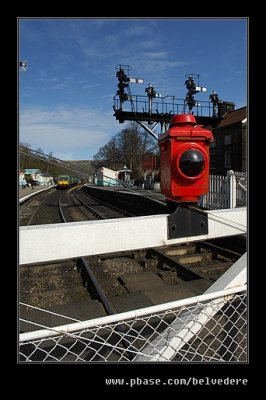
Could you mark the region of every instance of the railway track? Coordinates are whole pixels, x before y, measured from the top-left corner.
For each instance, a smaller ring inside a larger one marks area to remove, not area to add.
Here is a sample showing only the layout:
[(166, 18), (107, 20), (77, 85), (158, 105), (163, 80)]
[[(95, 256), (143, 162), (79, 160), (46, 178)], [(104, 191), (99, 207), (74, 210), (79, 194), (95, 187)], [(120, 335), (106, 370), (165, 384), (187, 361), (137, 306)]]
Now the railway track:
[(134, 309), (176, 300), (201, 294), (239, 258), (233, 252), (226, 257), (210, 244), (210, 248), (206, 248), (208, 244), (199, 242), (193, 245), (175, 245), (163, 248), (110, 254), (83, 258), (76, 260), (58, 262), (57, 264), (48, 264), (20, 267), (20, 301), (38, 307), (48, 309), (55, 312), (61, 310), (63, 315), (75, 318), (72, 307), (69, 312), (68, 307), (73, 303), (80, 303), (82, 307), (93, 301), (97, 301), (98, 315), (94, 309), (91, 315), (87, 313), (83, 314), (89, 319), (95, 317)]
[[(42, 326), (45, 320), (47, 326), (52, 326), (67, 320), (59, 316), (55, 317), (55, 314), (63, 315), (67, 318), (75, 320), (79, 315), (82, 320), (117, 312), (111, 306), (93, 275), (85, 259), (72, 260), (71, 265), (64, 263), (24, 267), (20, 267), (20, 310), (23, 321), (20, 327), (21, 331), (35, 330), (37, 325)], [(97, 200), (81, 192), (71, 189), (66, 192), (56, 191), (28, 204), (25, 212), (25, 206), (21, 214), (21, 225), (29, 225), (49, 223), (77, 221), (95, 219), (128, 217), (133, 215), (113, 206), (109, 207), (105, 202)], [(35, 323), (24, 322), (33, 320)]]
[(66, 191), (57, 190), (53, 190), (53, 192), (40, 194), (35, 197), (35, 196), (23, 204), (20, 209), (20, 226), (68, 222), (101, 219), (107, 219), (129, 217), (134, 215), (115, 207), (109, 205), (103, 201), (98, 200), (84, 193), (80, 190), (73, 188)]
[[(46, 223), (50, 223), (56, 222), (58, 217), (58, 222), (61, 222), (59, 215), (54, 214), (51, 213), (52, 207), (47, 204), (46, 210), (42, 208), (45, 204), (48, 198), (54, 197), (56, 193), (55, 189), (51, 189), (51, 190), (43, 192), (38, 192), (32, 197), (23, 202), (20, 206), (20, 210), (19, 215), (20, 226), (33, 225), (35, 224), (34, 218), (36, 217), (41, 218), (46, 220)], [(42, 222), (37, 222), (35, 223), (39, 224)]]
[[(136, 251), (102, 255), (58, 262), (54, 264), (48, 264), (20, 267), (20, 314), (22, 321), (20, 328), (21, 332), (39, 329), (43, 326), (52, 327), (73, 321), (89, 319), (176, 300), (201, 294), (231, 266), (245, 251), (245, 243), (243, 239), (233, 237), (217, 241), (199, 242)], [(56, 191), (42, 200), (29, 221), (34, 224), (44, 220), (44, 215), (38, 217), (39, 212), (44, 213), (49, 209), (56, 217), (53, 222), (57, 222), (89, 219), (116, 218), (131, 216), (121, 210), (92, 198), (79, 191), (71, 190), (67, 192)]]

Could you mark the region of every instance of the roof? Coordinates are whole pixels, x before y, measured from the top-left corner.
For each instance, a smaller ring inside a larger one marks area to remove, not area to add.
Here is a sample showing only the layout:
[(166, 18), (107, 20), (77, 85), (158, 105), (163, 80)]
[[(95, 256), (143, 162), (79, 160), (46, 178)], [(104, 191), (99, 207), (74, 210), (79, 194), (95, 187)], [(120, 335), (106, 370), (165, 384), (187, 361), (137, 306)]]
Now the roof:
[(227, 126), (239, 123), (243, 123), (242, 122), (247, 116), (247, 107), (245, 106), (243, 107), (238, 109), (230, 112), (224, 117), (220, 123), (216, 128), (212, 128), (211, 126), (206, 126), (203, 128), (212, 130), (221, 128)]
[(41, 172), (40, 169), (32, 168), (26, 168), (24, 171), (25, 174), (34, 174), (36, 173)]

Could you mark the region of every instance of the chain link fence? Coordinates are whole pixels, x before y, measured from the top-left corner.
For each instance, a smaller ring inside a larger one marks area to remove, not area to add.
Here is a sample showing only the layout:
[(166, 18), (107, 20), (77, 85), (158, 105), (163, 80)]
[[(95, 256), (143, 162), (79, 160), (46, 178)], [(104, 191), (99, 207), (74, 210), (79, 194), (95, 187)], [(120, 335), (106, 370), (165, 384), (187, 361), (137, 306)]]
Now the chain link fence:
[[(178, 362), (217, 362), (221, 361), (238, 362), (247, 362), (247, 342), (246, 287), (241, 287), (222, 291), (142, 309), (86, 321), (77, 322), (53, 328), (40, 326), (45, 329), (32, 332), (20, 333), (19, 338), (19, 362), (135, 362), (171, 361)], [(35, 323), (30, 320), (26, 323)]]

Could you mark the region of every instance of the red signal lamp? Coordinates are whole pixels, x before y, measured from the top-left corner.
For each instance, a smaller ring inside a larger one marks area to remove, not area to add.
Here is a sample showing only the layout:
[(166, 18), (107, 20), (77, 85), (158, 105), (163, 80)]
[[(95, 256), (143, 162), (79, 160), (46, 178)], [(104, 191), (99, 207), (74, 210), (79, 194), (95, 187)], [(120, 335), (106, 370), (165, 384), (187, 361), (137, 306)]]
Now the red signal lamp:
[(161, 192), (167, 197), (165, 198), (172, 201), (187, 202), (197, 202), (201, 196), (207, 193), (209, 189), (209, 144), (213, 137), (212, 132), (197, 125), (195, 118), (192, 114), (181, 114), (173, 116), (169, 129), (164, 134), (159, 137), (160, 153), (160, 162)]

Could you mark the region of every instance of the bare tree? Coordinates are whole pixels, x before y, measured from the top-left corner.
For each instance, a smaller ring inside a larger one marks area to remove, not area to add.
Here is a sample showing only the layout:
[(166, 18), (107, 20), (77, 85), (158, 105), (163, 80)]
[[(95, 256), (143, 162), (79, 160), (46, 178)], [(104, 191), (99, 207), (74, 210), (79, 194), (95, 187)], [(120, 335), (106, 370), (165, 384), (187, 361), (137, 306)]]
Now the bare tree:
[(43, 165), (43, 163), (44, 165), (43, 160), (45, 160), (45, 156), (42, 154), (44, 153), (42, 149), (41, 148), (37, 148), (36, 151), (38, 153), (39, 159), (36, 159), (35, 162), (35, 168), (37, 168), (41, 170), (42, 170)]
[(104, 166), (115, 169), (120, 168), (121, 160), (121, 156), (119, 152), (119, 148), (116, 137), (113, 137), (109, 142), (99, 149), (98, 153), (92, 158), (96, 161), (100, 161), (101, 166)]
[(142, 155), (155, 152), (158, 148), (157, 142), (146, 132), (142, 130), (136, 122), (130, 122), (123, 130), (118, 133), (104, 146), (100, 148), (98, 152), (94, 157), (94, 161), (99, 161), (99, 165), (108, 167), (114, 169), (122, 168), (125, 165), (132, 170), (135, 177), (136, 178), (140, 177), (142, 173)]
[(53, 158), (53, 152), (49, 152), (48, 157), (48, 159), (46, 171), (48, 174), (49, 170), (50, 162)]
[(19, 161), (20, 169), (24, 169), (30, 167), (27, 165), (29, 165), (31, 157), (30, 158), (31, 152), (31, 148), (30, 150), (31, 145), (27, 143), (20, 143), (19, 150)]

